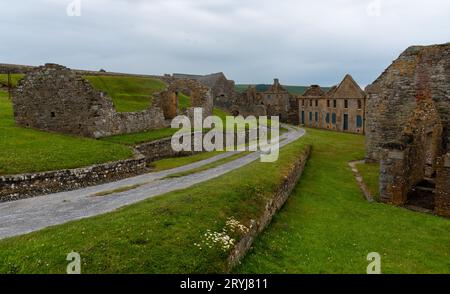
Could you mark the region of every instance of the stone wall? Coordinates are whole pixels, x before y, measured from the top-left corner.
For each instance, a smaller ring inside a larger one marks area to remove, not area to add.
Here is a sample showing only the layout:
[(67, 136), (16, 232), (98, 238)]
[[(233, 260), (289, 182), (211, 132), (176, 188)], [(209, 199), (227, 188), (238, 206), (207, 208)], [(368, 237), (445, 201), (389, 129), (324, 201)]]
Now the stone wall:
[(414, 187), (424, 181), (431, 183), (435, 182), (435, 211), (441, 215), (450, 215), (450, 194), (448, 184), (450, 180), (448, 169), (445, 165), (450, 145), (450, 43), (441, 45), (425, 46), (413, 46), (404, 51), (385, 71), (375, 82), (366, 88), (368, 95), (366, 113), (366, 155), (369, 160), (380, 160), (381, 168), (380, 189), (382, 201), (400, 205), (405, 204)]
[[(163, 139), (141, 144), (136, 147), (137, 150), (146, 157), (146, 161), (149, 163), (165, 158), (181, 156), (190, 155), (197, 153), (193, 151), (191, 152), (178, 152), (174, 151), (171, 145), (171, 138), (163, 138)], [(193, 147), (194, 139), (194, 134), (191, 137), (191, 145)], [(191, 150), (195, 150), (192, 147)]]
[(236, 93), (234, 88), (235, 84), (233, 80), (228, 80), (222, 71), (218, 73), (216, 73), (205, 75), (200, 75), (184, 74), (174, 73), (172, 76), (173, 79), (182, 79), (195, 80), (199, 82), (210, 89), (212, 94), (214, 106), (215, 105), (222, 108), (227, 109), (231, 106), (236, 97)]
[(156, 105), (145, 111), (122, 113), (116, 112), (111, 98), (93, 88), (90, 83), (80, 75), (63, 66), (52, 64), (35, 68), (21, 80), (13, 92), (13, 100), (14, 116), (17, 124), (21, 126), (66, 133), (77, 135), (97, 138), (112, 135), (136, 132), (167, 127), (169, 122), (165, 121), (163, 110)]
[(230, 107), (226, 108), (234, 115), (238, 115), (247, 116), (252, 115), (257, 117), (260, 116), (278, 116), (281, 122), (284, 122), (294, 124), (298, 124), (298, 108), (297, 99), (281, 86), (278, 79), (274, 79), (274, 83), (265, 92), (258, 92), (255, 87), (249, 86), (247, 90), (242, 93), (236, 93), (235, 98), (232, 102)]
[(0, 176), (0, 202), (8, 201), (27, 198), (46, 194), (72, 190), (93, 185), (114, 181), (141, 174), (148, 170), (146, 166), (146, 158), (138, 153), (134, 158), (130, 159), (91, 166), (83, 168), (52, 171), (39, 173), (4, 176)]
[[(123, 76), (134, 77), (149, 78), (164, 79), (165, 76), (158, 75), (138, 74), (122, 73), (116, 72), (100, 71), (86, 70), (72, 69), (74, 72), (83, 76)], [(15, 74), (26, 74), (32, 71), (38, 67), (36, 66), (25, 65), (9, 64), (4, 64), (0, 63), (0, 74), (4, 74), (8, 73)]]
[[(185, 151), (177, 152), (172, 149), (171, 142), (171, 137), (145, 143), (135, 146), (135, 156), (131, 159), (112, 162), (74, 169), (67, 169), (47, 172), (0, 176), (0, 202), (8, 201), (32, 197), (46, 194), (72, 190), (94, 185), (115, 181), (125, 178), (134, 176), (151, 171), (149, 163), (165, 158), (183, 156), (195, 154), (204, 151), (194, 151), (195, 138), (193, 132), (191, 135), (191, 151)], [(245, 131), (246, 139), (246, 143), (248, 143), (249, 130)], [(234, 142), (238, 141), (236, 132), (234, 135)], [(227, 142), (224, 136), (224, 142)]]
[(177, 93), (181, 92), (182, 93), (189, 96), (191, 100), (191, 108), (203, 108), (203, 113), (204, 117), (213, 115), (214, 102), (212, 90), (198, 81), (193, 79), (171, 79), (166, 79), (166, 81), (169, 85), (168, 90)]
[(282, 181), (271, 199), (267, 203), (263, 212), (258, 220), (254, 221), (250, 224), (249, 230), (239, 241), (229, 255), (227, 264), (230, 271), (245, 255), (250, 248), (254, 240), (270, 223), (274, 215), (279, 211), (291, 194), (304, 170), (306, 164), (310, 155), (311, 150), (311, 146), (308, 146), (304, 153), (298, 158), (287, 175)]

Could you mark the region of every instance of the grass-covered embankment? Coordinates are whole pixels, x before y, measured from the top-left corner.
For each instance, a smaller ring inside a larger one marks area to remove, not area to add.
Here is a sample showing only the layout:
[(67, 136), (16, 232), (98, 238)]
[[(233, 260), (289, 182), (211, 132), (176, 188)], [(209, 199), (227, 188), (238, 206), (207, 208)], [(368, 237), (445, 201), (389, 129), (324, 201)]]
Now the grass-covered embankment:
[(141, 77), (115, 76), (84, 76), (95, 88), (106, 93), (113, 101), (116, 111), (121, 112), (133, 112), (146, 110), (151, 106), (152, 98), (152, 94), (164, 90), (166, 84), (162, 81), (157, 79)]
[(279, 161), (272, 163), (262, 163), (258, 161), (214, 179), (194, 186), (188, 189), (177, 191), (141, 202), (110, 213), (53, 227), (29, 234), (0, 241), (0, 273), (64, 273), (67, 265), (66, 257), (69, 252), (76, 251), (82, 255), (82, 273), (204, 273), (221, 272), (226, 269), (227, 252), (222, 251), (219, 247), (200, 247), (195, 245), (203, 242), (207, 230), (220, 232), (224, 227), (227, 220), (232, 217), (245, 225), (260, 216), (268, 200), (289, 171), (291, 166), (307, 147), (301, 138), (281, 149)]
[(367, 202), (362, 195), (347, 162), (364, 158), (364, 136), (308, 129), (309, 136), (304, 141), (313, 145), (311, 157), (298, 185), (285, 206), (275, 218), (270, 226), (254, 243), (253, 249), (235, 271), (239, 273), (365, 273), (369, 263), (366, 259), (369, 252), (378, 252), (381, 256), (381, 272), (386, 273), (450, 273), (450, 220), (436, 216), (414, 212), (401, 208), (385, 204)]

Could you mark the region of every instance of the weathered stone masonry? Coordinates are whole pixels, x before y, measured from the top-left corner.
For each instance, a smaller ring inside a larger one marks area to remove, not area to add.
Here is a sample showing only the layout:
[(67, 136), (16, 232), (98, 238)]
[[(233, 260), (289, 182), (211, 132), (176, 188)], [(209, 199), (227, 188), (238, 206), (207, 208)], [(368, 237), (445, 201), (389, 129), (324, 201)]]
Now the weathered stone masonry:
[(300, 123), (309, 127), (326, 129), (346, 132), (350, 132), (364, 134), (364, 127), (366, 96), (364, 92), (353, 79), (350, 75), (346, 75), (339, 85), (333, 87), (326, 93), (317, 85), (313, 85), (306, 90), (304, 94), (298, 97), (299, 117)]
[(79, 71), (74, 71), (62, 66), (54, 64), (46, 64), (45, 66), (30, 68), (26, 67), (27, 73), (13, 92), (13, 98), (14, 116), (17, 124), (21, 126), (97, 138), (111, 135), (132, 133), (168, 127), (172, 118), (179, 114), (177, 93), (182, 92), (191, 96), (192, 107), (184, 111), (190, 116), (194, 107), (203, 107), (205, 117), (213, 113), (213, 97), (210, 89), (196, 80), (184, 79), (163, 78), (168, 87), (162, 92), (153, 94), (153, 103), (149, 109), (137, 112), (117, 112), (114, 107), (112, 99), (104, 93), (97, 90), (85, 79), (81, 75)]
[(373, 84), (369, 85), (366, 90), (368, 94), (366, 117), (366, 136), (367, 158), (371, 160), (380, 160), (381, 169), (380, 186), (382, 201), (400, 205), (407, 203), (418, 197), (425, 197), (421, 191), (429, 191), (429, 206), (441, 215), (450, 216), (450, 68), (450, 43), (440, 45), (428, 46), (412, 46), (400, 55)]
[(54, 64), (47, 65), (35, 68), (20, 81), (13, 93), (13, 100), (14, 116), (17, 124), (24, 127), (31, 127), (39, 129), (54, 131), (95, 138), (118, 134), (130, 133), (159, 128), (167, 126), (162, 109), (156, 105), (146, 111), (123, 113), (116, 112), (112, 100), (103, 93), (94, 89), (88, 81), (78, 74), (65, 67)]
[(269, 225), (273, 217), (281, 208), (286, 202), (301, 176), (304, 170), (310, 155), (311, 150), (311, 146), (308, 146), (302, 155), (291, 165), (291, 169), (281, 183), (271, 199), (266, 204), (264, 211), (261, 216), (250, 224), (248, 232), (238, 242), (229, 255), (227, 262), (228, 266), (228, 270), (231, 270), (245, 255), (250, 248), (254, 240), (257, 236), (260, 233)]

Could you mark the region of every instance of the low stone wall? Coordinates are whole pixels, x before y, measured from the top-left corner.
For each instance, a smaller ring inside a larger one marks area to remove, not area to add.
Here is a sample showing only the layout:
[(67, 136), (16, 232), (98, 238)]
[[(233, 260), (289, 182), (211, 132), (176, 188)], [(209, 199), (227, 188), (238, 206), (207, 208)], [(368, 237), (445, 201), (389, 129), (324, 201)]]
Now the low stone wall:
[[(173, 157), (190, 155), (203, 152), (204, 151), (194, 151), (195, 137), (193, 133), (191, 136), (191, 151), (184, 151), (178, 152), (174, 151), (171, 145), (171, 137), (158, 140), (146, 143), (141, 144), (136, 146), (136, 150), (145, 156), (148, 163), (155, 161), (160, 159)], [(249, 132), (248, 129), (245, 133), (245, 143), (249, 143)], [(234, 135), (234, 144), (236, 147), (237, 137), (237, 132)], [(226, 147), (226, 132), (224, 135), (223, 141)], [(204, 133), (201, 139), (203, 140)]]
[(264, 230), (272, 220), (272, 218), (284, 204), (291, 194), (303, 172), (311, 151), (311, 146), (308, 146), (305, 152), (297, 160), (288, 174), (280, 184), (277, 190), (270, 201), (266, 205), (264, 212), (258, 220), (252, 222), (249, 227), (249, 231), (243, 236), (233, 249), (228, 258), (228, 269), (231, 270), (245, 255), (250, 248), (256, 236)]
[(0, 176), (0, 202), (22, 199), (52, 193), (67, 191), (103, 183), (114, 181), (141, 174), (147, 170), (145, 157), (140, 154), (131, 159), (90, 166), (85, 168), (69, 169), (45, 172), (5, 176)]
[[(204, 151), (185, 151), (177, 152), (172, 149), (171, 142), (171, 137), (162, 139), (142, 144), (135, 147), (135, 157), (130, 159), (95, 165), (87, 167), (74, 169), (67, 169), (47, 172), (0, 176), (0, 202), (15, 200), (65, 191), (68, 191), (118, 180), (138, 175), (150, 171), (147, 164), (160, 159), (181, 156), (191, 155), (195, 153), (199, 153)], [(194, 142), (194, 132), (191, 137), (192, 147)], [(235, 133), (235, 143), (237, 135)], [(190, 150), (194, 150), (193, 146)], [(248, 138), (248, 131), (246, 135)]]
[[(174, 157), (179, 156), (190, 155), (195, 153), (194, 151), (190, 152), (183, 151), (181, 152), (177, 152), (172, 149), (171, 142), (171, 137), (166, 138), (146, 143), (136, 146), (136, 148), (146, 159), (147, 163), (149, 163), (160, 159)], [(191, 142), (194, 142), (192, 134), (191, 138)]]

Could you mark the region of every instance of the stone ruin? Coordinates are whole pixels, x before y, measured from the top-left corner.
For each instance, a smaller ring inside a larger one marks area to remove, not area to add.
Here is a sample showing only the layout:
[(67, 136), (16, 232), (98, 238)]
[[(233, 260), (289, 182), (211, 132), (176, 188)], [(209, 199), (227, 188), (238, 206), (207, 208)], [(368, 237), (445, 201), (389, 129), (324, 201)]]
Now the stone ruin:
[(220, 72), (206, 75), (198, 75), (186, 74), (174, 73), (172, 76), (173, 79), (180, 80), (195, 80), (199, 82), (210, 89), (213, 95), (214, 105), (225, 109), (229, 108), (236, 95), (235, 89), (235, 82), (227, 79), (224, 73)]
[(192, 107), (204, 107), (206, 116), (212, 114), (213, 100), (210, 90), (196, 81), (184, 79), (179, 80), (163, 79), (168, 85), (165, 91), (154, 94), (154, 101), (149, 109), (137, 112), (117, 112), (114, 107), (112, 99), (102, 92), (95, 89), (87, 80), (83, 78), (80, 71), (74, 71), (63, 66), (54, 64), (46, 64), (45, 66), (35, 67), (28, 71), (26, 75), (19, 83), (13, 93), (13, 106), (16, 123), (21, 126), (96, 138), (113, 135), (132, 133), (168, 127), (171, 119), (180, 113), (177, 103), (177, 91), (181, 90), (188, 95), (192, 95)]
[(233, 115), (241, 115), (245, 116), (249, 115), (260, 116), (264, 115), (271, 116), (279, 116), (281, 122), (286, 122), (294, 124), (298, 124), (298, 103), (296, 98), (292, 95), (280, 84), (278, 79), (274, 79), (274, 83), (265, 91), (258, 92), (255, 87), (249, 86), (247, 90), (243, 93), (237, 94), (234, 100), (233, 100), (229, 109)]
[(377, 80), (366, 88), (368, 95), (366, 113), (366, 139), (367, 159), (372, 160), (379, 160), (381, 167), (380, 185), (381, 201), (398, 205), (418, 206), (431, 210), (442, 216), (450, 217), (450, 43), (430, 46), (414, 46), (409, 48), (401, 54), (399, 58), (393, 62)]

